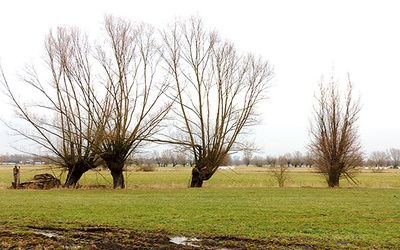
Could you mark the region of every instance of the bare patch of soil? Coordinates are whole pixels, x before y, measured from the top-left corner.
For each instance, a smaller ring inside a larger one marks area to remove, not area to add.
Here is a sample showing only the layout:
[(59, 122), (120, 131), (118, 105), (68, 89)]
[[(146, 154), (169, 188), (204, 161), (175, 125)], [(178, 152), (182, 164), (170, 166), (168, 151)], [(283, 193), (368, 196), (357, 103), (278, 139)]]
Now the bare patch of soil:
[(117, 249), (121, 250), (142, 249), (160, 249), (171, 250), (208, 249), (227, 250), (246, 249), (321, 249), (321, 245), (316, 245), (307, 240), (301, 240), (297, 239), (292, 241), (278, 239), (264, 240), (234, 237), (232, 236), (200, 236), (196, 237), (194, 242), (178, 244), (171, 241), (174, 236), (162, 231), (154, 232), (140, 232), (121, 229), (102, 227), (86, 227), (78, 229), (69, 230), (58, 228), (46, 227), (48, 228), (31, 227), (26, 230), (16, 232), (9, 230), (0, 229), (0, 249), (79, 249), (102, 250)]

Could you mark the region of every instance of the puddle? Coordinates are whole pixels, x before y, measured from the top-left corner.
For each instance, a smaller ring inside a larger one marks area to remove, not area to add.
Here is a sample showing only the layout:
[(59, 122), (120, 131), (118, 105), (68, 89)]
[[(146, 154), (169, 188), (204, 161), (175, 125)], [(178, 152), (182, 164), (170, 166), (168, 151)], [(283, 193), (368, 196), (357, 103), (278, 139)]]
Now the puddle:
[(61, 237), (61, 236), (55, 233), (47, 232), (36, 230), (34, 230), (33, 233), (40, 235), (41, 235), (51, 238), (57, 238)]
[(177, 236), (175, 237), (170, 238), (170, 242), (171, 242), (178, 245), (182, 245), (196, 247), (200, 247), (200, 246), (193, 243), (198, 242), (202, 240), (195, 238), (181, 237), (183, 236)]

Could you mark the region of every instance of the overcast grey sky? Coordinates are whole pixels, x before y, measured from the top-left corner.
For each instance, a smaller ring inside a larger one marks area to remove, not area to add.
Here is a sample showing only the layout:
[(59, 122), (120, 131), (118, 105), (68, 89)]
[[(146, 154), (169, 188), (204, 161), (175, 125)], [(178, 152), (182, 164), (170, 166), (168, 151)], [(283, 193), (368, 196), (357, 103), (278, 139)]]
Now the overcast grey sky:
[[(270, 91), (270, 99), (259, 108), (263, 115), (263, 123), (255, 131), (254, 138), (263, 150), (264, 155), (278, 155), (295, 151), (304, 151), (308, 140), (309, 120), (312, 114), (313, 97), (322, 74), (329, 78), (334, 65), (335, 76), (343, 80), (349, 72), (357, 94), (361, 95), (363, 107), (359, 122), (361, 140), (367, 153), (376, 150), (385, 150), (391, 148), (400, 148), (400, 49), (400, 15), (397, 1), (362, 1), (354, 0), (340, 1), (254, 0), (239, 1), (209, 0), (198, 1), (184, 0), (162, 0), (152, 1), (120, 0), (106, 1), (14, 0), (3, 2), (0, 11), (0, 56), (2, 65), (10, 81), (15, 79), (16, 72), (34, 59), (43, 56), (44, 38), (51, 28), (61, 25), (72, 25), (80, 27), (95, 36), (100, 29), (104, 14), (111, 14), (132, 20), (150, 23), (159, 28), (179, 17), (200, 16), (208, 26), (219, 31), (221, 36), (234, 42), (240, 50), (253, 52), (261, 55), (274, 65), (275, 71), (274, 87)], [(14, 152), (8, 145), (13, 142), (7, 135), (7, 129), (0, 125), (0, 154)], [(11, 113), (2, 96), (0, 104), (2, 117), (6, 119)]]

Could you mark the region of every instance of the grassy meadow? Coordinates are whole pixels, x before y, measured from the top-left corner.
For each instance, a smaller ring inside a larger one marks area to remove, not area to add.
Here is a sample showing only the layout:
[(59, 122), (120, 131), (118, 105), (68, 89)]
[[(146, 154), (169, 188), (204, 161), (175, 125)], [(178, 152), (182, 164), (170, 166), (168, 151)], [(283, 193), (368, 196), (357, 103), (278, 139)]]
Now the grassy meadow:
[[(191, 167), (155, 167), (154, 171), (148, 172), (139, 171), (137, 167), (128, 167), (124, 175), (127, 189), (136, 188), (186, 188), (190, 181), (191, 171)], [(276, 187), (279, 185), (268, 167), (246, 167), (242, 166), (231, 170), (218, 170), (210, 180), (204, 182), (204, 187), (208, 188), (223, 187)], [(400, 169), (387, 169), (380, 173), (374, 173), (370, 170), (360, 169), (360, 173), (356, 175), (358, 181), (357, 185), (344, 179), (340, 183), (341, 187), (392, 188), (400, 188)], [(312, 168), (303, 167), (301, 168), (290, 168), (288, 178), (285, 182), (285, 187), (327, 187), (324, 178)], [(112, 180), (110, 171), (98, 169), (89, 171), (84, 174), (79, 182), (82, 188), (95, 186), (112, 187)], [(37, 165), (21, 165), (21, 182), (27, 181), (33, 178), (34, 174), (45, 173), (49, 173), (60, 179), (63, 184), (67, 173), (56, 167)], [(0, 165), (0, 189), (10, 187), (13, 180), (12, 165)]]
[[(153, 172), (140, 172), (130, 171), (126, 173), (127, 188), (123, 190), (114, 190), (110, 188), (94, 189), (92, 185), (111, 186), (111, 179), (108, 171), (91, 171), (85, 174), (80, 182), (81, 188), (77, 189), (29, 190), (16, 190), (8, 189), (12, 180), (12, 166), (0, 166), (0, 230), (29, 231), (30, 226), (58, 228), (69, 230), (87, 227), (111, 227), (144, 232), (149, 231), (162, 231), (171, 236), (184, 236), (202, 238), (226, 235), (240, 238), (262, 240), (266, 242), (279, 242), (283, 245), (295, 242), (299, 248), (325, 249), (400, 249), (400, 170), (386, 170), (382, 173), (373, 173), (367, 170), (362, 170), (357, 177), (359, 181), (358, 187), (343, 180), (341, 184), (342, 188), (327, 188), (322, 177), (309, 168), (291, 169), (285, 188), (278, 188), (276, 182), (267, 168), (239, 167), (233, 170), (220, 170), (200, 189), (188, 189), (191, 168), (158, 168)], [(52, 172), (48, 167), (38, 166), (21, 166), (21, 182), (28, 180), (36, 173)], [(59, 170), (53, 169), (54, 174), (59, 175)]]

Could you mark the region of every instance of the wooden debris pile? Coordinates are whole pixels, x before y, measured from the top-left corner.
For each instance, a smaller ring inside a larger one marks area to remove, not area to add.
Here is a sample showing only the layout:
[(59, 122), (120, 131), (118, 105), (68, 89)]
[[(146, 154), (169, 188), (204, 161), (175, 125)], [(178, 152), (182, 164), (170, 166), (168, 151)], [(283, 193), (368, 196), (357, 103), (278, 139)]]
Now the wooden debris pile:
[(39, 189), (47, 189), (58, 188), (62, 185), (61, 184), (60, 180), (56, 178), (52, 175), (47, 173), (43, 174), (41, 174), (35, 175), (33, 179), (29, 181), (21, 183), (19, 184), (20, 188)]

